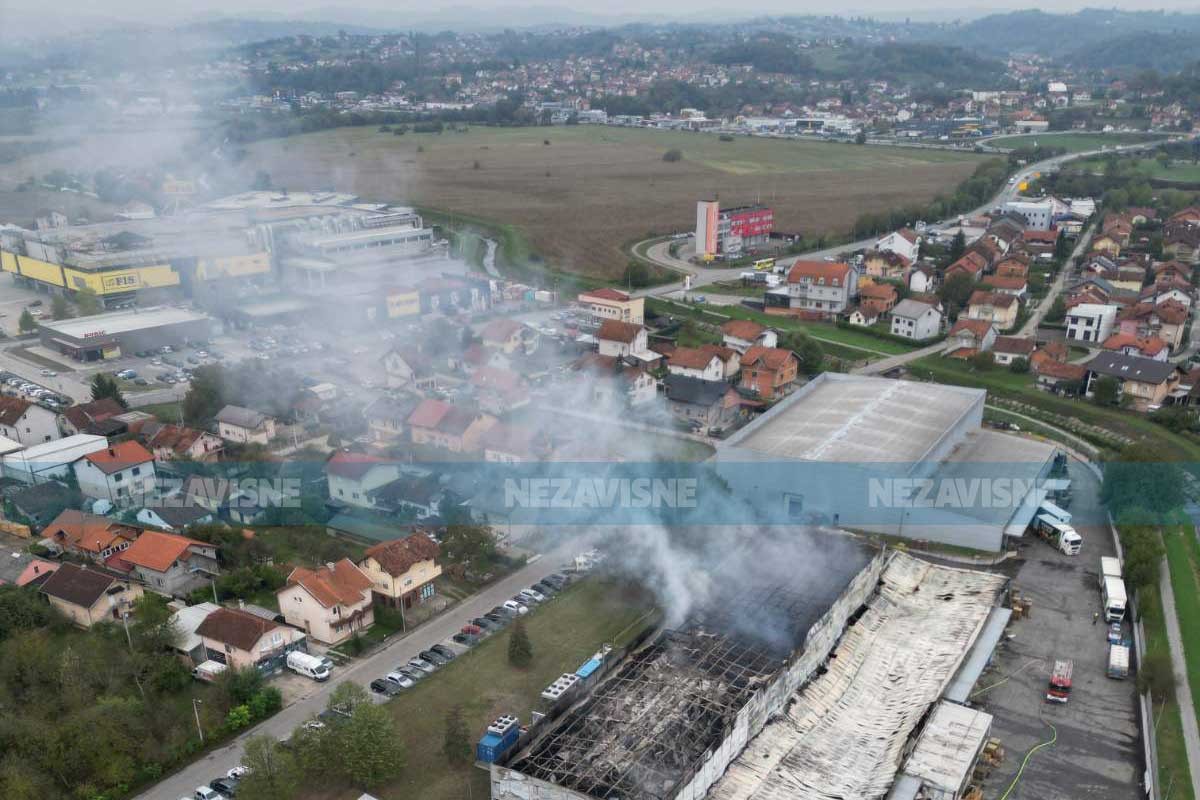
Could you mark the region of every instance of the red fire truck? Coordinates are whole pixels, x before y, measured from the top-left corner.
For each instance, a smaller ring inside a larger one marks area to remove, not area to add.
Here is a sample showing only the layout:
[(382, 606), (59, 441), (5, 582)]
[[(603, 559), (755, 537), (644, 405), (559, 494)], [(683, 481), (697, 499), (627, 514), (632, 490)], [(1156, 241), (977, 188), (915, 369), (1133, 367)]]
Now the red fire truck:
[(1073, 665), (1072, 660), (1055, 660), (1046, 695), (1047, 702), (1065, 703), (1068, 701), (1071, 688)]

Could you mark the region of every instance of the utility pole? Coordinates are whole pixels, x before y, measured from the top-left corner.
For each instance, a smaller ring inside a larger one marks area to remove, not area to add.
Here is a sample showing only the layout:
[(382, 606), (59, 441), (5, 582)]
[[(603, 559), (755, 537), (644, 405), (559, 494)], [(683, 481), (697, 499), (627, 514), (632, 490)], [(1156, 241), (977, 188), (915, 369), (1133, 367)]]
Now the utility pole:
[(210, 582), (212, 589), (214, 601), (214, 604), (219, 606), (220, 604), (217, 589), (215, 582), (215, 577), (210, 575)]
[(131, 636), (128, 625), (128, 612), (123, 611), (121, 616), (128, 645), (131, 653), (133, 652), (133, 648)]
[(204, 733), (202, 728), (198, 711), (198, 705), (202, 703), (202, 701), (193, 697), (192, 702), (195, 719), (199, 736), (200, 742), (203, 745), (205, 741)]

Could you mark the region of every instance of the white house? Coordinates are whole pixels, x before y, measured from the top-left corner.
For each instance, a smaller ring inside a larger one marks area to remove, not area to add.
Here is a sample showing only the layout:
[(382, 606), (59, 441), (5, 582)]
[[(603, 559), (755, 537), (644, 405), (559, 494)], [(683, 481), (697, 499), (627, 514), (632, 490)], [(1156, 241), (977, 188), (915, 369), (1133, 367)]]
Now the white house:
[(301, 629), (312, 639), (327, 644), (337, 644), (352, 636), (355, 632), (373, 625), (373, 585), (371, 579), (348, 558), (313, 570), (297, 567), (289, 575), (286, 586), (277, 592), (278, 606), (287, 623)]
[(138, 442), (126, 441), (86, 455), (73, 465), (80, 492), (87, 498), (108, 500), (115, 505), (121, 506), (140, 501), (147, 496), (154, 494), (157, 489), (154, 456)]
[(789, 271), (786, 286), (767, 291), (764, 295), (764, 309), (767, 314), (797, 314), (813, 312), (829, 318), (846, 312), (858, 294), (858, 271), (848, 264), (839, 262), (807, 261), (795, 261)]
[(400, 466), (398, 462), (358, 453), (339, 451), (327, 461), (325, 467), (329, 496), (332, 501), (367, 508), (375, 507), (370, 493), (398, 479), (400, 475)]
[(242, 444), (251, 443), (266, 444), (275, 436), (275, 423), (273, 419), (257, 411), (237, 406), (227, 405), (217, 414), (218, 433), (221, 438), (230, 442)]
[(711, 381), (720, 381), (724, 379), (726, 370), (725, 364), (716, 353), (694, 348), (678, 348), (668, 356), (668, 369), (671, 374), (681, 375)]
[(5, 396), (0, 398), (0, 436), (13, 440), (27, 446), (45, 443), (60, 438), (56, 413), (22, 398)]
[(778, 336), (777, 331), (750, 320), (732, 319), (721, 326), (724, 346), (731, 348), (739, 353), (744, 354), (750, 347), (759, 346), (773, 349), (778, 346)]
[(912, 229), (904, 228), (887, 235), (878, 240), (875, 245), (876, 250), (892, 252), (905, 257), (911, 263), (916, 262), (919, 251), (920, 237)]
[(908, 277), (908, 286), (910, 291), (923, 294), (933, 292), (936, 288), (937, 283), (936, 278), (936, 271), (931, 267), (922, 265), (913, 267), (910, 271)]
[(941, 330), (942, 314), (935, 306), (912, 299), (905, 299), (896, 305), (891, 311), (891, 334), (920, 341), (936, 337)]
[(640, 324), (605, 318), (596, 334), (599, 355), (613, 357), (637, 356), (649, 353), (647, 330)]
[(1067, 331), (1066, 335), (1069, 340), (1098, 346), (1112, 335), (1118, 312), (1118, 306), (1110, 304), (1106, 305), (1085, 303), (1074, 306), (1067, 311), (1066, 318)]

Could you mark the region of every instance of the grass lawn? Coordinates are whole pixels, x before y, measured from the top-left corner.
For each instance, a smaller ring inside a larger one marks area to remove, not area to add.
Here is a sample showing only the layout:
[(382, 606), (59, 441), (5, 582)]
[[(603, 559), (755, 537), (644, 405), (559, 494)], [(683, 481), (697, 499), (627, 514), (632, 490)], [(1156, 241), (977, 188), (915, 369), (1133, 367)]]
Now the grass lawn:
[(1031, 135), (1005, 137), (987, 140), (986, 144), (993, 147), (1014, 149), (1034, 146), (1035, 142), (1039, 145), (1050, 147), (1062, 148), (1071, 153), (1099, 150), (1105, 147), (1134, 144), (1165, 139), (1165, 135), (1149, 133), (1068, 133), (1060, 134), (1051, 133)]
[[(161, 421), (178, 424), (182, 417), (182, 403), (178, 401), (173, 401), (139, 406), (133, 406), (134, 410), (143, 411), (152, 415)], [(136, 394), (130, 392), (126, 399), (136, 399)]]
[(1200, 182), (1200, 164), (1176, 162), (1164, 166), (1155, 159), (1139, 159), (1137, 163), (1138, 170), (1148, 176), (1165, 180), (1172, 180), (1184, 182)]
[(1200, 550), (1193, 531), (1188, 528), (1164, 532), (1164, 538), (1172, 586), (1175, 596), (1177, 614), (1182, 636), (1187, 667), (1187, 678), (1194, 698), (1200, 697)]
[[(1173, 698), (1165, 702), (1157, 699), (1153, 709), (1156, 741), (1159, 763), (1158, 776), (1160, 795), (1164, 795), (1167, 785), (1172, 785), (1172, 797), (1178, 800), (1195, 800), (1192, 790), (1188, 760), (1184, 741), (1179, 707)], [(1148, 597), (1139, 597), (1138, 607), (1140, 612), (1146, 637), (1147, 657), (1155, 657), (1158, 653), (1169, 659), (1169, 646), (1160, 604), (1156, 595), (1152, 594)]]
[(656, 314), (667, 314), (678, 317), (689, 317), (718, 326), (729, 319), (748, 319), (782, 331), (795, 330), (802, 331), (823, 342), (830, 342), (854, 349), (855, 353), (847, 357), (861, 359), (872, 355), (879, 356), (904, 354), (917, 348), (901, 342), (880, 338), (864, 331), (841, 328), (831, 323), (803, 321), (788, 317), (768, 315), (742, 306), (716, 306), (705, 308), (676, 303), (648, 297), (646, 306)]
[[(389, 703), (406, 743), (407, 765), (401, 780), (371, 792), (383, 800), (420, 797), (424, 800), (453, 800), (488, 797), (488, 773), (471, 765), (458, 767), (448, 764), (442, 753), (445, 714), (456, 705), (461, 705), (474, 743), (492, 720), (503, 713), (514, 713), (526, 724), (542, 690), (559, 675), (574, 670), (606, 642), (619, 646), (656, 621), (656, 612), (643, 594), (625, 594), (626, 589), (599, 579), (588, 579), (570, 588), (527, 617), (526, 624), (533, 647), (533, 664), (526, 670), (515, 669), (507, 663), (508, 630), (498, 633)], [(307, 800), (352, 800), (362, 793), (351, 790), (309, 790), (300, 795)]]

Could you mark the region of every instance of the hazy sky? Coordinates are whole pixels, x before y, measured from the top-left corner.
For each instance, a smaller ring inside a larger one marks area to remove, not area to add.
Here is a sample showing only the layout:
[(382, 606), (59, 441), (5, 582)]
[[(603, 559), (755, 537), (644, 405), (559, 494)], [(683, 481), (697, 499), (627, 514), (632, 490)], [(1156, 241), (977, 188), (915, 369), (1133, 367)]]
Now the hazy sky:
[[(1093, 0), (982, 0), (957, 4), (951, 0), (819, 0), (798, 3), (793, 0), (762, 0), (746, 5), (690, 0), (561, 0), (448, 0), (404, 5), (386, 0), (352, 0), (340, 4), (326, 0), (190, 0), (163, 3), (159, 0), (110, 0), (102, 4), (89, 0), (56, 0), (51, 14), (44, 0), (0, 0), (0, 27), (14, 26), (27, 32), (84, 30), (104, 20), (139, 20), (173, 24), (218, 16), (302, 19), (404, 28), (406, 19), (445, 19), (446, 27), (453, 27), (455, 18), (464, 19), (464, 26), (502, 24), (506, 7), (523, 11), (515, 15), (523, 24), (533, 8), (546, 9), (545, 21), (553, 21), (553, 8), (619, 22), (630, 16), (661, 15), (688, 21), (744, 18), (760, 14), (807, 13), (851, 15), (866, 14), (890, 18), (910, 16), (915, 20), (975, 18), (993, 12), (1035, 7), (1048, 11), (1074, 11), (1088, 6), (1117, 7), (1132, 10), (1157, 9), (1200, 12), (1198, 0), (1153, 0), (1149, 3), (1128, 0), (1100, 2)], [(486, 22), (471, 13), (456, 13), (468, 9), (487, 9)]]

